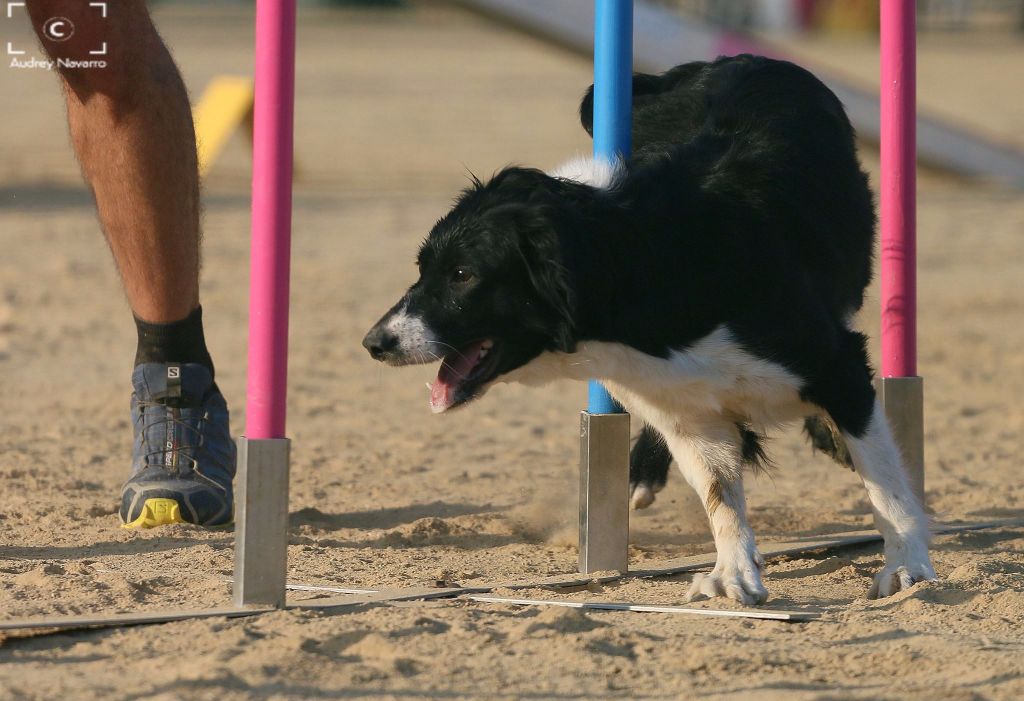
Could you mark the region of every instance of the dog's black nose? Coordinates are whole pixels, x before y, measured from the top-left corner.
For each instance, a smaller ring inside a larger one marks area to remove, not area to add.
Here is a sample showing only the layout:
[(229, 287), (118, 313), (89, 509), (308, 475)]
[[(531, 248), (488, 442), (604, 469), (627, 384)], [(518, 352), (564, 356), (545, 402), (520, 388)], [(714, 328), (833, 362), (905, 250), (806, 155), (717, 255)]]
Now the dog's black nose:
[(390, 352), (396, 349), (399, 343), (398, 337), (390, 331), (381, 326), (376, 326), (366, 335), (362, 342), (363, 347), (367, 349), (371, 356), (376, 360), (381, 360)]

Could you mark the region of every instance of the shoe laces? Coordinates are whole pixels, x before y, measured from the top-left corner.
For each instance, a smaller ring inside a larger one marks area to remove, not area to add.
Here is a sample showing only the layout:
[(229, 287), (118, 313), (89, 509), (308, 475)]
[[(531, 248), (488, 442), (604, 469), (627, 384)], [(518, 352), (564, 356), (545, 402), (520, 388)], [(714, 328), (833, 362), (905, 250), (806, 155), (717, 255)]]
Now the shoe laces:
[[(208, 413), (204, 411), (198, 420), (180, 417), (180, 407), (172, 407), (162, 402), (150, 400), (137, 400), (138, 414), (137, 422), (141, 422), (141, 430), (143, 458), (146, 465), (152, 465), (151, 456), (161, 456), (162, 467), (179, 467), (182, 455), (191, 462), (193, 470), (198, 464), (194, 453), (204, 445), (203, 425), (208, 418)], [(179, 426), (191, 433), (196, 440), (194, 444), (187, 440), (177, 441), (167, 440), (163, 446), (155, 447), (150, 445), (148, 429), (162, 425), (167, 427), (165, 435), (173, 435), (175, 426)], [(156, 413), (147, 410), (155, 408), (161, 410)]]

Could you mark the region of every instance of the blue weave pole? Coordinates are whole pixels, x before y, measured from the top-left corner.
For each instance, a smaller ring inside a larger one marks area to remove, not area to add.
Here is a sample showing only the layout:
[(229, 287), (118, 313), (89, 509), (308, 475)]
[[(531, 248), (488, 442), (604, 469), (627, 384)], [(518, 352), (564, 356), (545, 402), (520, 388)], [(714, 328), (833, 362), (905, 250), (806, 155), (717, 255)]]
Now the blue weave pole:
[[(594, 84), (593, 119), (593, 152), (595, 159), (611, 161), (628, 159), (631, 151), (632, 56), (633, 26), (633, 0), (595, 0)], [(588, 412), (595, 414), (615, 413), (622, 410), (598, 381), (590, 380), (588, 391)]]

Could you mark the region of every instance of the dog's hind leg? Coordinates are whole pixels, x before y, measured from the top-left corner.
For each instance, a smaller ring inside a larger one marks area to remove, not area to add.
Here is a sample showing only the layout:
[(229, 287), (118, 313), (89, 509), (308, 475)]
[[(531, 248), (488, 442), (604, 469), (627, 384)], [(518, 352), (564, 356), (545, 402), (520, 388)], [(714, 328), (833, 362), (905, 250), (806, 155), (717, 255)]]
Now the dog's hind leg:
[(633, 509), (642, 509), (651, 505), (655, 500), (655, 494), (665, 487), (672, 458), (669, 448), (658, 431), (646, 423), (631, 451), (629, 475), (630, 487), (630, 504)]
[(716, 566), (710, 574), (697, 574), (688, 593), (688, 601), (717, 596), (725, 596), (746, 605), (762, 603), (767, 599), (767, 592), (761, 580), (762, 559), (756, 548), (754, 535), (747, 521), (742, 479), (743, 450), (741, 436), (735, 424), (723, 418), (702, 423), (699, 433), (694, 425), (687, 425), (685, 433), (666, 433), (666, 439), (684, 477), (701, 498), (709, 520), (717, 551)]
[(856, 433), (841, 429), (855, 466), (867, 490), (877, 526), (884, 538), (885, 566), (876, 576), (868, 598), (881, 598), (908, 588), (918, 581), (934, 580), (936, 576), (928, 555), (929, 529), (927, 516), (912, 489), (899, 451), (880, 403), (876, 399), (864, 428)]
[(808, 388), (807, 396), (828, 411), (838, 427), (857, 471), (868, 493), (877, 527), (884, 537), (885, 565), (876, 576), (869, 593), (870, 598), (884, 597), (912, 586), (915, 582), (936, 579), (928, 554), (929, 532), (928, 518), (912, 490), (899, 449), (893, 437), (882, 407), (873, 389), (862, 335), (850, 332), (833, 366), (834, 372), (823, 382), (818, 382)]

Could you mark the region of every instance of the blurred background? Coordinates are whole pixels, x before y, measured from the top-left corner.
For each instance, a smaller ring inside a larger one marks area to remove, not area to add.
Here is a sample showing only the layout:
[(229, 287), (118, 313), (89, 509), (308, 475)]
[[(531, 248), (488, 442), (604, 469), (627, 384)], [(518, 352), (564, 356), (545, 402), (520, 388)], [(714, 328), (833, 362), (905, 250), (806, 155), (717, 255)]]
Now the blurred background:
[[(877, 0), (653, 0), (682, 13), (716, 25), (734, 28), (763, 29), (786, 31), (874, 31), (878, 27), (879, 4)], [(973, 31), (988, 29), (1005, 31), (1024, 30), (1024, 2), (1020, 0), (917, 0), (919, 29), (923, 31), (938, 30)], [(299, 0), (305, 6), (392, 8), (410, 4), (416, 0)], [(251, 4), (253, 0), (214, 0), (203, 4)], [(154, 4), (174, 3), (188, 0), (158, 0)]]
[[(309, 146), (298, 133), (299, 187), (340, 178), (347, 182), (375, 177), (364, 166), (368, 160), (390, 164), (389, 178), (444, 179), (432, 157), (448, 154), (468, 167), (487, 171), (513, 160), (549, 165), (560, 149), (544, 142), (549, 136), (567, 152), (584, 147), (568, 114), (550, 133), (532, 129), (536, 142), (516, 154), (500, 147), (510, 128), (523, 128), (528, 109), (514, 101), (537, 99), (548, 87), (566, 98), (567, 107), (583, 89), (591, 47), (570, 37), (551, 20), (523, 22), (499, 7), (515, 8), (516, 2), (483, 0), (300, 0), (298, 124), (330, 114), (340, 134), (353, 134), (406, 115), (397, 100), (415, 109), (416, 131), (392, 130), (382, 152), (373, 139), (363, 137)], [(677, 63), (746, 49), (792, 59), (823, 76), (834, 90), (839, 82), (869, 94), (878, 94), (878, 0), (637, 0), (638, 13), (675, 18), (658, 37), (637, 32), (637, 70), (659, 71)], [(1024, 102), (1018, 98), (1024, 87), (1024, 0), (918, 0), (919, 57), (918, 92), (921, 114), (1021, 154)], [(195, 104), (218, 75), (250, 77), (252, 0), (157, 0), (151, 3), (159, 26), (184, 73)], [(10, 107), (22, 107), (36, 115), (27, 121), (14, 111), (1, 140), (12, 178), (20, 181), (78, 176), (66, 140), (58, 138), (62, 115), (52, 82), (38, 71), (2, 70), (0, 88)], [(248, 179), (247, 160), (234, 158), (243, 142), (232, 135), (211, 165), (208, 186)], [(590, 31), (584, 0), (521, 3), (574, 25), (584, 36)], [(541, 54), (560, 57), (558, 70), (544, 72), (525, 94), (508, 73)], [(0, 20), (5, 36), (34, 43), (26, 23), (17, 17)], [(654, 39), (679, 45), (678, 58), (669, 50), (654, 63), (644, 60), (644, 47)], [(494, 100), (471, 104), (459, 101), (458, 88), (471, 85), (490, 92)], [(571, 86), (558, 83), (568, 66), (580, 80)], [(29, 158), (15, 145), (44, 141)], [(855, 124), (869, 144), (875, 136), (854, 118)], [(388, 145), (402, 143), (403, 156), (388, 151)], [(944, 165), (926, 157), (923, 166)], [(747, 37), (738, 44), (727, 43), (734, 36)], [(515, 36), (516, 50), (503, 40)], [(699, 46), (689, 38), (707, 39)]]
[[(657, 0), (688, 15), (726, 27), (795, 32), (874, 32), (878, 29), (879, 3), (875, 0)], [(917, 0), (918, 25), (919, 31), (1024, 31), (1024, 4), (1019, 0)]]

